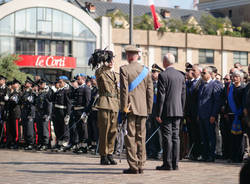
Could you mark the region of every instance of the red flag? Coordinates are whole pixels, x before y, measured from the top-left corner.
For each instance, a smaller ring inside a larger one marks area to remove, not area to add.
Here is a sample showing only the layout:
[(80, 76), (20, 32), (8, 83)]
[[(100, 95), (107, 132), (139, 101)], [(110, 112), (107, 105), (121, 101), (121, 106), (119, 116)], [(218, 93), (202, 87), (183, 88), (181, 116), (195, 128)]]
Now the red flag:
[(158, 18), (156, 14), (154, 3), (154, 0), (149, 0), (149, 3), (152, 14), (154, 21), (154, 26), (155, 30), (158, 30), (160, 27), (161, 26), (158, 20)]

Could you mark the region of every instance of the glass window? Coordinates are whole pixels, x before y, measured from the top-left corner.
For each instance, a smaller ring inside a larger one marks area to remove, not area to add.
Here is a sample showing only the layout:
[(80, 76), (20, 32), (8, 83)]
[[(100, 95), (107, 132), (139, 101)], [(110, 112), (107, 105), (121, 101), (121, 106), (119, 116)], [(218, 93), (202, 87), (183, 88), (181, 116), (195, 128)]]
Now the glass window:
[(53, 10), (53, 37), (62, 37), (62, 28), (63, 22), (62, 24), (63, 18), (63, 13), (59, 11), (55, 10)]
[(91, 40), (95, 39), (95, 37), (93, 33), (84, 25), (80, 22), (78, 20), (74, 19), (73, 22), (74, 22), (73, 25), (74, 34), (74, 38), (83, 39)]
[(26, 34), (31, 35), (35, 35), (36, 33), (36, 8), (30, 8), (32, 9), (27, 9), (26, 12)]
[(74, 48), (73, 53), (75, 58), (76, 56), (77, 60), (77, 65), (81, 67), (85, 66), (84, 67), (88, 66), (88, 60), (91, 55), (94, 51), (95, 47), (95, 43), (93, 42), (76, 41), (74, 41), (73, 46)]
[(239, 62), (241, 65), (246, 66), (248, 65), (248, 52), (233, 52), (234, 55), (233, 56), (234, 63), (235, 63)]
[(50, 55), (51, 51), (50, 42), (49, 40), (37, 40), (38, 55)]
[(199, 52), (199, 62), (200, 64), (204, 64), (209, 63), (207, 64), (214, 63), (214, 51), (212, 50), (200, 49)]
[(31, 39), (21, 39), (17, 38), (16, 41), (16, 52), (17, 54), (30, 55), (35, 55), (35, 40)]
[(64, 42), (62, 41), (57, 41), (56, 44), (56, 56), (64, 56)]
[(13, 35), (14, 33), (14, 14), (12, 14), (8, 16), (2, 19), (1, 18), (0, 25), (0, 34), (3, 35)]
[(73, 19), (72, 16), (69, 15), (64, 13), (63, 16), (63, 27), (62, 25), (63, 31), (63, 37), (72, 37), (73, 27), (73, 21), (72, 23)]
[(15, 26), (16, 34), (19, 35), (25, 35), (26, 33), (25, 23), (26, 17), (26, 10), (22, 10), (17, 12), (16, 11), (15, 20)]
[(38, 35), (47, 36), (51, 36), (51, 34), (52, 28), (51, 30), (52, 24), (52, 14), (51, 16), (52, 12), (51, 9), (47, 8), (38, 8), (38, 14), (37, 29), (37, 33)]
[(178, 48), (174, 47), (161, 47), (162, 55), (162, 60), (164, 56), (168, 53), (172, 53), (173, 54), (175, 58), (175, 61), (177, 64), (178, 60)]
[(0, 37), (0, 54), (10, 54), (14, 53), (14, 38), (10, 37)]

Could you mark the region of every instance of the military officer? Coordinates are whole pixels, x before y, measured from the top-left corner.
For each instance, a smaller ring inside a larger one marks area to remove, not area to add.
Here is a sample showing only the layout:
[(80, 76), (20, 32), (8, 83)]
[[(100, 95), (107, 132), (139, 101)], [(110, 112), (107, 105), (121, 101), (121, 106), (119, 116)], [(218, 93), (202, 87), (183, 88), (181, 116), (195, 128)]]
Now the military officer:
[(35, 109), (35, 102), (34, 104), (35, 98), (35, 94), (32, 89), (33, 81), (32, 81), (27, 77), (26, 81), (25, 82), (25, 88), (21, 96), (21, 116), (23, 127), (24, 133), (24, 137), (26, 145), (25, 150), (31, 150), (33, 149), (34, 139), (34, 127)]
[[(78, 87), (74, 90), (74, 94), (73, 96), (75, 100), (74, 101), (73, 113), (74, 123), (76, 123), (78, 138), (78, 144), (76, 150), (73, 151), (76, 153), (87, 153), (87, 142), (88, 136), (87, 119), (85, 119), (87, 115), (86, 113), (87, 109), (88, 106), (91, 99), (91, 90), (85, 83), (85, 77), (81, 74), (77, 76)], [(82, 114), (84, 113), (85, 115)]]
[(61, 76), (58, 78), (59, 88), (54, 94), (53, 97), (53, 118), (54, 128), (57, 140), (57, 144), (56, 149), (58, 151), (63, 151), (68, 148), (70, 135), (69, 134), (69, 123), (71, 110), (72, 104), (71, 105), (69, 86), (66, 82), (69, 79), (65, 76)]
[(5, 100), (7, 101), (7, 108), (8, 114), (6, 126), (7, 132), (7, 144), (8, 148), (12, 149), (16, 149), (18, 148), (19, 138), (19, 130), (18, 132), (19, 126), (19, 121), (21, 116), (20, 101), (20, 90), (19, 92), (21, 82), (16, 79), (15, 78), (12, 82), (11, 88), (11, 92), (5, 96)]
[(95, 74), (97, 82), (99, 93), (99, 99), (96, 106), (98, 110), (98, 115), (99, 141), (99, 153), (101, 157), (100, 163), (103, 165), (108, 165), (110, 164), (115, 165), (118, 163), (113, 159), (114, 145), (117, 133), (117, 120), (119, 108), (119, 77), (113, 70), (114, 63), (113, 56), (113, 52), (109, 51), (109, 58), (110, 58), (109, 62), (105, 62), (101, 67), (97, 69)]
[(120, 90), (121, 96), (120, 101), (121, 105), (121, 109), (123, 116), (127, 116), (127, 134), (125, 138), (125, 143), (127, 151), (127, 160), (129, 165), (129, 169), (123, 171), (123, 173), (128, 174), (132, 174), (143, 173), (143, 166), (146, 160), (146, 147), (145, 143), (146, 135), (146, 121), (148, 114), (152, 114), (153, 96), (153, 85), (151, 75), (147, 68), (138, 63), (139, 54), (140, 50), (132, 45), (130, 45), (125, 48), (127, 59), (129, 64), (124, 66), (120, 67)]
[(48, 149), (49, 147), (49, 121), (51, 116), (52, 108), (52, 101), (51, 103), (52, 97), (52, 92), (48, 85), (47, 85), (45, 80), (41, 79), (38, 81), (38, 86), (39, 86), (37, 95), (35, 99), (36, 114), (38, 135), (38, 150), (40, 151), (44, 151)]
[[(153, 64), (152, 67), (152, 74), (153, 88), (154, 94), (153, 103), (153, 107), (152, 112), (148, 119), (146, 123), (147, 129), (147, 138), (151, 138), (150, 137), (155, 131), (159, 126), (159, 125), (155, 118), (156, 111), (155, 106), (156, 106), (157, 88), (158, 77), (159, 73), (163, 71), (164, 70), (157, 65), (158, 64)], [(149, 158), (160, 159), (161, 155), (160, 154), (162, 148), (161, 143), (161, 135), (160, 128), (157, 132), (151, 139), (148, 143), (147, 146), (147, 155)]]
[(7, 88), (5, 84), (6, 80), (6, 77), (5, 77), (1, 75), (0, 76), (0, 146), (1, 148), (4, 144), (4, 139), (3, 141), (4, 135), (4, 129), (5, 123), (4, 114), (5, 100), (4, 98), (7, 93)]

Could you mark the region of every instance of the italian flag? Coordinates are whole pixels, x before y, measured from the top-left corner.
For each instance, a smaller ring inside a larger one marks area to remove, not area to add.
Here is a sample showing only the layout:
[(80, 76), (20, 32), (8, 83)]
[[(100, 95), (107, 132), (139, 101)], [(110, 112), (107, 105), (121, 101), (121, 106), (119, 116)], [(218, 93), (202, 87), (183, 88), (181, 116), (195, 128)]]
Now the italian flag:
[(154, 2), (154, 0), (147, 0), (149, 1), (149, 5), (151, 10), (154, 22), (154, 26), (155, 30), (158, 30), (160, 27), (161, 26), (158, 20), (158, 18), (156, 14)]

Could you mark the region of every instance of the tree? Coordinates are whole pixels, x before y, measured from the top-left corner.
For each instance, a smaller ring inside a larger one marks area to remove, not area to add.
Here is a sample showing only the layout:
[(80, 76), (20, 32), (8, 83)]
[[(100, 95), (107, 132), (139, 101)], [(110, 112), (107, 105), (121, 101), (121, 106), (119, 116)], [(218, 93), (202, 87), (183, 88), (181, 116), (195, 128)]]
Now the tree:
[(241, 29), (242, 36), (249, 38), (250, 38), (250, 22), (242, 22), (241, 26), (242, 30)]
[(148, 30), (154, 30), (154, 24), (153, 19), (151, 15), (146, 14), (144, 15), (139, 17), (135, 17), (135, 21), (134, 19), (135, 22), (134, 27), (135, 29)]
[(13, 80), (15, 78), (23, 82), (25, 81), (27, 76), (29, 76), (29, 75), (24, 73), (20, 71), (18, 66), (14, 63), (20, 59), (18, 56), (12, 55), (1, 55), (0, 58), (0, 74), (4, 76), (9, 80)]
[(166, 24), (166, 25), (171, 32), (186, 32), (188, 28), (186, 24), (185, 26), (185, 23), (180, 19), (174, 19), (172, 18), (168, 20)]

